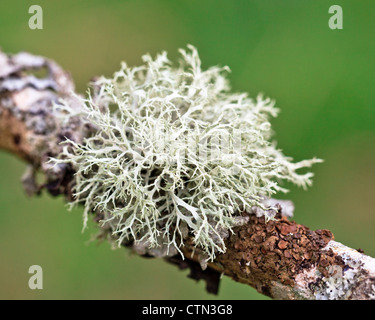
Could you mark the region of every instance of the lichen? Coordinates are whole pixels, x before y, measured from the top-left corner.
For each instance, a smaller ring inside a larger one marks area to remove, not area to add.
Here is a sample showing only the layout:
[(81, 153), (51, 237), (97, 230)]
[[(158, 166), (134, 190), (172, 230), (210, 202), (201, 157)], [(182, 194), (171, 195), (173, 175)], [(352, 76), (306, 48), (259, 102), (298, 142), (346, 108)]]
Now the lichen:
[[(270, 119), (278, 114), (273, 101), (259, 96), (254, 100), (245, 93), (231, 92), (227, 77), (228, 67), (213, 67), (203, 70), (197, 50), (190, 45), (187, 50), (180, 50), (182, 59), (177, 66), (169, 61), (165, 52), (153, 59), (149, 54), (143, 57), (144, 64), (130, 68), (124, 63), (112, 78), (101, 77), (94, 82), (86, 98), (81, 100), (80, 110), (70, 108), (68, 103), (56, 106), (68, 117), (78, 116), (97, 128), (97, 132), (80, 144), (67, 139), (64, 150), (59, 159), (51, 159), (55, 163), (70, 162), (76, 171), (75, 200), (72, 204), (84, 203), (84, 225), (90, 212), (103, 214), (103, 225), (109, 225), (120, 245), (130, 241), (154, 248), (162, 245), (173, 251), (180, 251), (186, 237), (192, 236), (195, 244), (211, 259), (226, 249), (219, 230), (231, 230), (236, 224), (235, 217), (242, 211), (250, 212), (255, 207), (265, 209), (261, 199), (277, 192), (288, 192), (281, 182), (288, 181), (305, 188), (311, 184), (312, 173), (297, 173), (298, 169), (311, 166), (320, 159), (305, 160), (295, 163), (281, 152), (271, 140), (272, 134)], [(268, 220), (273, 218), (272, 210), (261, 210)]]
[[(342, 253), (339, 257), (342, 262), (341, 265), (332, 265), (327, 267), (325, 271), (325, 275), (322, 275), (319, 271), (320, 279), (314, 288), (315, 300), (346, 300), (351, 299), (358, 300), (355, 296), (357, 294), (364, 296), (368, 295), (369, 300), (373, 294), (372, 284), (374, 280), (368, 277), (368, 273), (365, 268), (363, 268), (364, 263), (360, 260), (353, 259), (353, 256), (347, 253)], [(363, 290), (357, 290), (360, 285)]]

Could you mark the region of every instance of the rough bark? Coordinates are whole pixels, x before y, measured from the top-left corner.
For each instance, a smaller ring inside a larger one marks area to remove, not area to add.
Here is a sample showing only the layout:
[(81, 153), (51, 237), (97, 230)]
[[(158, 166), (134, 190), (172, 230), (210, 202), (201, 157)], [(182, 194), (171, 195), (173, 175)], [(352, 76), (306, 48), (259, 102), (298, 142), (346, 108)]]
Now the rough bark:
[[(265, 222), (264, 218), (250, 213), (242, 213), (245, 223), (235, 228), (233, 234), (224, 236), (227, 249), (224, 254), (219, 254), (214, 262), (207, 262), (203, 254), (188, 240), (183, 249), (186, 259), (182, 260), (180, 256), (165, 258), (169, 263), (177, 264), (181, 269), (190, 268), (190, 278), (206, 280), (208, 292), (217, 292), (221, 274), (225, 274), (235, 280), (253, 287), (262, 293), (275, 299), (375, 299), (375, 260), (358, 251), (347, 247), (335, 241), (331, 232), (327, 230), (318, 230), (314, 231), (287, 218), (290, 214), (288, 207), (280, 201), (276, 221)], [(25, 53), (9, 56), (0, 52), (0, 149), (4, 149), (25, 160), (29, 166), (23, 178), (23, 185), (29, 195), (38, 194), (43, 188), (53, 195), (65, 195), (68, 200), (72, 198), (71, 188), (74, 183), (74, 171), (68, 164), (52, 168), (47, 161), (52, 156), (57, 156), (61, 151), (61, 143), (66, 137), (79, 143), (95, 129), (81, 123), (78, 117), (64, 124), (60, 112), (52, 106), (59, 103), (59, 99), (67, 99), (72, 107), (77, 103), (73, 94), (74, 85), (69, 75), (53, 61)], [(36, 170), (44, 172), (46, 182), (38, 186), (34, 178)], [(34, 75), (44, 69), (46, 74), (39, 78)], [(101, 216), (97, 215), (93, 218), (98, 222)], [(130, 249), (137, 249), (130, 244)]]

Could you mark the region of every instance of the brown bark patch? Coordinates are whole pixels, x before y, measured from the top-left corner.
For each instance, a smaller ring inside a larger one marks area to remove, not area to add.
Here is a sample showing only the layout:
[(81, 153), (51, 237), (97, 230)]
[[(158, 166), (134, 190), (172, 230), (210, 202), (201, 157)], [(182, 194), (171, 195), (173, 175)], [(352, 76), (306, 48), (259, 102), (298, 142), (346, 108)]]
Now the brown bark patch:
[(316, 266), (323, 275), (327, 273), (327, 268), (332, 265), (337, 264), (343, 265), (339, 258), (330, 250), (320, 250), (327, 245), (329, 241), (334, 239), (333, 234), (327, 230), (319, 230), (313, 231), (306, 227), (279, 215), (277, 220), (273, 221), (265, 222), (264, 216), (259, 218), (254, 215), (250, 215), (249, 224), (234, 228), (234, 234), (226, 240), (227, 249), (225, 254), (218, 255), (216, 260), (223, 266), (226, 273), (241, 282), (249, 283), (256, 287), (258, 291), (264, 293), (266, 288), (272, 285), (271, 282), (276, 281), (286, 285), (293, 285), (296, 275), (304, 270), (309, 269)]

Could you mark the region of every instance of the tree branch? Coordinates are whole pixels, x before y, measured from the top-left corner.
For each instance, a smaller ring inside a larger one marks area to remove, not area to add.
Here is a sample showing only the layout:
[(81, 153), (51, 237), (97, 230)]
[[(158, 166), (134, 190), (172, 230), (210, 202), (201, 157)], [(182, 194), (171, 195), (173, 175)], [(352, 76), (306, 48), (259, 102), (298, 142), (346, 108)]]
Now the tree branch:
[[(277, 220), (266, 222), (254, 213), (243, 213), (243, 223), (234, 229), (234, 234), (223, 234), (227, 249), (224, 254), (218, 254), (214, 262), (207, 262), (204, 254), (194, 247), (192, 241), (186, 241), (183, 250), (186, 259), (176, 256), (164, 258), (169, 262), (191, 270), (190, 276), (194, 279), (205, 279), (209, 292), (217, 292), (220, 275), (224, 274), (242, 283), (252, 286), (262, 293), (275, 299), (375, 299), (375, 259), (341, 244), (335, 241), (331, 232), (327, 230), (312, 231), (307, 227), (288, 220), (289, 213), (287, 207), (279, 200)], [(75, 85), (68, 74), (51, 60), (24, 53), (9, 56), (0, 52), (0, 148), (8, 151), (30, 164), (23, 178), (23, 185), (29, 195), (40, 193), (43, 188), (53, 195), (65, 195), (68, 201), (72, 199), (72, 187), (74, 183), (74, 171), (70, 165), (49, 166), (48, 159), (61, 153), (61, 142), (68, 138), (80, 144), (95, 128), (83, 124), (78, 117), (72, 117), (68, 124), (62, 120), (61, 113), (53, 105), (58, 104), (60, 99), (68, 100), (72, 108), (77, 105), (76, 98), (72, 93)], [(37, 169), (45, 174), (45, 184), (37, 185), (34, 178)], [(126, 245), (140, 255), (149, 256), (147, 251), (142, 252), (136, 244), (130, 243)], [(32, 74), (45, 69), (46, 76), (39, 78)], [(108, 227), (102, 227), (103, 235), (113, 237)], [(94, 219), (99, 222), (101, 218), (99, 214), (94, 214)]]

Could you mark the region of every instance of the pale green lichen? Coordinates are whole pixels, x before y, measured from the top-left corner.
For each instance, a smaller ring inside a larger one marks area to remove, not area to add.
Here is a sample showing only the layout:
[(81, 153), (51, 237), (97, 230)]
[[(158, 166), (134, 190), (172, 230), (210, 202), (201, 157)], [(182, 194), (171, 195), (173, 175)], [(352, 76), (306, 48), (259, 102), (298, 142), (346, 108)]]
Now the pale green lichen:
[(98, 129), (95, 135), (86, 139), (82, 146), (69, 140), (60, 159), (54, 162), (70, 162), (76, 171), (75, 200), (73, 204), (84, 203), (85, 225), (90, 212), (103, 213), (105, 225), (109, 223), (120, 244), (130, 240), (139, 243), (146, 243), (150, 248), (163, 246), (178, 251), (187, 235), (192, 235), (196, 246), (200, 248), (213, 260), (216, 253), (226, 251), (220, 230), (231, 230), (236, 223), (235, 218), (242, 211), (250, 211), (253, 206), (262, 207), (261, 196), (269, 196), (279, 191), (287, 192), (280, 184), (284, 179), (305, 188), (311, 184), (312, 173), (298, 174), (297, 170), (320, 161), (316, 159), (294, 163), (270, 142), (271, 134), (270, 117), (276, 116), (278, 111), (273, 102), (260, 96), (255, 101), (243, 93), (231, 93), (226, 75), (228, 68), (212, 67), (203, 71), (196, 49), (190, 45), (187, 51), (180, 50), (182, 58), (178, 66), (172, 65), (164, 52), (153, 59), (149, 54), (143, 57), (144, 65), (129, 68), (124, 62), (120, 71), (115, 73), (113, 78), (101, 78), (94, 83), (92, 92), (87, 99), (81, 99), (81, 108), (78, 112), (67, 105), (59, 106), (66, 111), (68, 120), (70, 116), (80, 116)]

